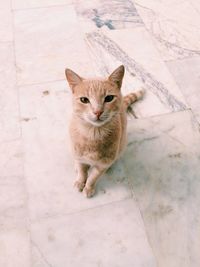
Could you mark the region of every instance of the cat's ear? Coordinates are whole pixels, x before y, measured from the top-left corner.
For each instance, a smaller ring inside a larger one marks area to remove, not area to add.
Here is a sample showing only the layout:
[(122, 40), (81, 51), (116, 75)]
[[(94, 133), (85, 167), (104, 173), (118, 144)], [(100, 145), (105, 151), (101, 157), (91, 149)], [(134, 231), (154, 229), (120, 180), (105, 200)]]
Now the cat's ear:
[(84, 78), (82, 78), (77, 74), (71, 70), (69, 69), (65, 69), (65, 74), (70, 87), (72, 90), (73, 91), (74, 91), (74, 87), (80, 83), (83, 79)]
[(124, 75), (125, 69), (123, 65), (119, 66), (116, 70), (115, 69), (109, 77), (108, 79), (113, 82), (116, 83), (119, 89), (121, 88), (122, 82)]

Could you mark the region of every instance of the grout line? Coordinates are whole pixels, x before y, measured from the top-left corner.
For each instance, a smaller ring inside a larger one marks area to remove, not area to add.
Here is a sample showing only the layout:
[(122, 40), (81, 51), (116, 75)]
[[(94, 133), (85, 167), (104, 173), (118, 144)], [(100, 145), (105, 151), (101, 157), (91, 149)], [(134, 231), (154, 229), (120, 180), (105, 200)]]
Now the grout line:
[(164, 61), (167, 65), (167, 63), (176, 62), (180, 62), (188, 59), (199, 58), (200, 58), (200, 54), (196, 54), (192, 55), (188, 55), (187, 57), (187, 55), (181, 58), (179, 58), (164, 60)]
[(13, 6), (11, 10), (14, 12), (32, 10), (44, 9), (51, 8), (65, 7), (69, 6), (73, 6), (74, 5), (71, 1), (71, 3), (69, 3), (57, 5), (41, 6), (33, 7), (17, 8), (13, 8)]
[(185, 100), (186, 105), (191, 112), (192, 112), (193, 116), (194, 116), (192, 109), (192, 107), (190, 107), (190, 101), (189, 103), (188, 99), (182, 91), (182, 90), (181, 86), (179, 86), (175, 77), (173, 74), (173, 72), (171, 70), (170, 65), (169, 67), (166, 61), (165, 63), (166, 67), (168, 70), (174, 81), (174, 82), (182, 95), (184, 100)]
[(135, 202), (138, 209), (138, 213), (139, 212), (142, 223), (142, 224), (146, 238), (149, 246), (152, 252), (152, 254), (154, 257), (156, 264), (157, 267), (159, 267), (158, 264), (158, 260), (156, 256), (156, 254), (153, 248), (153, 245), (152, 245), (150, 237), (148, 233), (148, 228), (146, 226), (144, 217), (140, 207), (140, 202), (138, 200), (134, 191), (134, 187), (132, 182), (131, 185), (131, 187), (133, 198)]
[(48, 261), (39, 247), (36, 243), (36, 242), (32, 240), (32, 238), (29, 240), (31, 241), (31, 245), (34, 247), (36, 248), (34, 249), (38, 249), (37, 250), (40, 255), (40, 256), (44, 262), (45, 262), (48, 267), (53, 267)]
[(26, 84), (17, 84), (17, 86), (21, 88), (22, 87), (26, 87), (30, 86), (39, 85), (51, 83), (62, 82), (66, 82), (67, 85), (67, 83), (65, 79), (57, 79), (59, 80), (54, 80), (44, 81), (32, 83)]
[(19, 141), (21, 140), (21, 136), (11, 139), (5, 140), (1, 140), (0, 143), (1, 144), (5, 144), (6, 142), (6, 144), (14, 142)]
[[(19, 120), (20, 134), (22, 153), (22, 169), (23, 187), (25, 196), (25, 200), (26, 226), (29, 242), (28, 247), (30, 255), (30, 262), (31, 260), (31, 251), (32, 253), (31, 246), (31, 242), (30, 223), (29, 202), (29, 195), (28, 191), (27, 180), (25, 175), (25, 171), (24, 160), (25, 155), (23, 139), (22, 127), (22, 123), (20, 119), (21, 117), (20, 96), (20, 93), (19, 88), (17, 84), (17, 65), (16, 52), (15, 47), (16, 49), (15, 42), (15, 32), (14, 17), (14, 13), (11, 8), (12, 18), (12, 24), (13, 40), (12, 45), (13, 43), (13, 51), (14, 61), (16, 80), (16, 86), (18, 102), (18, 110)], [(10, 4), (12, 8), (12, 0), (10, 0)]]
[(134, 120), (144, 120), (153, 118), (157, 118), (163, 116), (161, 117), (165, 116), (169, 116), (170, 114), (174, 115), (173, 114), (181, 113), (182, 112), (191, 111), (191, 109), (189, 106), (188, 108), (176, 111), (171, 111), (159, 114), (157, 114), (145, 117), (141, 117)]
[(0, 44), (4, 44), (8, 43), (12, 44), (13, 42), (13, 38), (12, 40), (2, 41), (0, 41)]
[[(15, 33), (14, 20), (13, 11), (12, 14), (12, 29), (13, 39), (12, 43), (13, 51), (13, 57), (15, 72), (15, 85), (17, 93), (17, 97), (18, 107), (19, 122), (20, 122), (20, 116), (21, 112), (20, 107), (20, 101), (19, 90), (17, 84), (17, 73), (16, 69), (17, 65), (16, 59), (15, 44)], [(21, 123), (19, 123), (20, 130), (20, 137), (22, 137), (22, 132)], [(12, 5), (11, 0), (10, 1), (10, 2)]]
[[(44, 217), (39, 217), (41, 218), (31, 220), (31, 224), (33, 224), (41, 222), (46, 220), (51, 219), (61, 218), (86, 212), (93, 210), (102, 208), (116, 203), (124, 202), (124, 201), (133, 199), (132, 194), (131, 195), (122, 199), (113, 201), (106, 203), (102, 204), (92, 207), (84, 209), (77, 210), (75, 211), (69, 212), (46, 216)], [(92, 202), (92, 199), (91, 200)]]
[(155, 261), (157, 267), (159, 267), (158, 261), (155, 250), (153, 247), (153, 246), (152, 242), (153, 243), (149, 235), (148, 231), (148, 227), (146, 227), (145, 219), (144, 218), (143, 214), (141, 210), (139, 201), (136, 198), (135, 200), (138, 208), (138, 212), (139, 211), (143, 226), (143, 227), (147, 241), (150, 248)]

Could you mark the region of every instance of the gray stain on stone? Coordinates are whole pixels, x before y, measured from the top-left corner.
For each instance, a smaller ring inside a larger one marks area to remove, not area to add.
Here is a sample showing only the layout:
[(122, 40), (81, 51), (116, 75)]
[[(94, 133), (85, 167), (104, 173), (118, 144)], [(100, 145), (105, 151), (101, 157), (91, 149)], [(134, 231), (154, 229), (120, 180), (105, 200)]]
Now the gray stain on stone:
[(94, 21), (97, 27), (100, 28), (104, 26), (104, 25), (106, 26), (111, 30), (115, 29), (115, 28), (112, 24), (112, 20), (109, 19), (108, 21), (108, 19), (106, 20), (101, 19), (100, 14), (99, 16), (98, 11), (97, 9), (93, 9), (94, 13), (94, 18), (92, 18), (92, 21)]
[(154, 136), (150, 137), (147, 137), (141, 140), (137, 140), (129, 142), (128, 145), (129, 146), (131, 146), (135, 144), (139, 144), (139, 145), (147, 141), (151, 141), (155, 139), (159, 138), (159, 136)]
[(158, 219), (159, 217), (159, 219), (163, 219), (164, 217), (168, 215), (172, 212), (173, 212), (173, 208), (169, 205), (165, 205), (159, 204), (155, 210), (153, 210), (151, 215)]
[[(168, 91), (166, 87), (160, 82), (155, 79), (154, 76), (147, 71), (137, 62), (132, 58), (127, 55), (115, 42), (103, 34), (98, 32), (91, 32), (86, 35), (88, 42), (92, 44), (96, 43), (100, 46), (106, 51), (119, 61), (126, 66), (126, 70), (130, 73), (134, 71), (137, 77), (144, 83), (145, 83), (147, 88), (159, 99), (161, 103), (172, 111), (177, 111), (184, 110), (187, 108), (185, 104), (180, 101)], [(98, 53), (98, 50), (96, 50), (96, 53)]]
[(120, 29), (130, 27), (134, 27), (138, 25), (143, 25), (143, 22), (138, 14), (136, 9), (132, 1), (128, 0), (113, 0), (109, 1), (103, 0), (98, 2), (98, 4), (94, 1), (90, 1), (89, 6), (85, 7), (83, 6), (85, 5), (76, 5), (76, 9), (78, 13), (79, 16), (83, 17), (87, 20), (92, 20), (95, 24), (97, 28), (107, 27), (109, 30)]

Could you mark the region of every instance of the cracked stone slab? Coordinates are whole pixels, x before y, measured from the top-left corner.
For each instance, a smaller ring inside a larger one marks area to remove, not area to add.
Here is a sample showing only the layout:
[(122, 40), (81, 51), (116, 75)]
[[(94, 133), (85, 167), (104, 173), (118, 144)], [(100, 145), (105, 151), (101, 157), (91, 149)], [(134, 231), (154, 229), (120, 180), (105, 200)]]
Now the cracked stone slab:
[(80, 22), (84, 32), (89, 32), (98, 29), (102, 29), (113, 30), (118, 29), (131, 28), (143, 25), (143, 23), (135, 8), (134, 3), (130, 0), (122, 0), (118, 1), (114, 0), (108, 1), (102, 0), (104, 1), (96, 0), (92, 1), (88, 0), (76, 0), (74, 3)]
[(200, 263), (199, 249), (200, 245), (198, 234), (199, 236), (200, 214), (199, 210), (200, 200), (200, 134), (198, 125), (190, 110), (146, 119), (129, 121), (129, 141), (128, 148), (124, 157), (127, 172), (132, 184), (133, 191), (140, 208), (143, 218), (148, 238), (157, 259), (158, 266), (181, 266), (185, 267), (192, 266), (198, 267)]
[(154, 43), (157, 48), (162, 56), (163, 59), (167, 61), (189, 57), (197, 55), (200, 55), (200, 32), (199, 27), (200, 15), (198, 7), (198, 1), (175, 1), (177, 0), (165, 1), (141, 0), (135, 0), (135, 5), (137, 10), (145, 24), (154, 41)]
[(0, 177), (5, 177), (9, 176), (22, 177), (23, 175), (23, 158), (22, 141), (20, 140), (16, 140), (14, 141), (4, 142), (0, 143), (0, 152), (1, 150), (0, 159)]
[(20, 130), (19, 113), (18, 92), (16, 85), (16, 76), (13, 45), (11, 42), (0, 42), (0, 62), (1, 60), (0, 69), (0, 82), (1, 86), (0, 95), (0, 143), (2, 142), (11, 140), (19, 138), (21, 133)]
[(87, 51), (77, 19), (73, 5), (68, 5), (64, 6), (59, 6), (20, 10), (16, 10), (14, 13), (15, 39), (16, 57), (18, 85), (24, 85), (65, 79), (64, 71), (66, 67), (71, 68), (84, 74), (88, 74), (88, 70), (92, 71), (91, 63), (88, 56)]
[(32, 267), (31, 263), (30, 250), (30, 240), (29, 231), (26, 229), (18, 227), (13, 229), (8, 230), (0, 231), (0, 266), (13, 267), (13, 266), (18, 267)]
[(139, 117), (145, 117), (183, 110), (187, 109), (187, 106), (184, 97), (176, 84), (171, 74), (155, 48), (147, 31), (143, 28), (138, 28), (134, 29), (129, 29), (110, 31), (94, 31), (85, 35), (91, 56), (96, 64), (97, 74), (106, 76), (119, 65), (124, 64), (126, 71), (122, 88), (122, 92), (126, 94), (142, 87), (145, 89), (145, 96), (141, 103), (136, 103), (133, 107), (138, 118)]
[[(99, 266), (106, 267), (108, 266), (129, 267), (135, 266), (140, 267), (156, 267), (156, 262), (148, 242), (141, 217), (138, 209), (133, 199), (129, 199), (113, 203), (78, 213), (72, 214), (68, 216), (60, 216), (39, 221), (32, 224), (31, 229), (32, 239), (44, 262), (48, 262), (48, 267), (62, 267), (71, 266), (76, 267), (80, 266), (87, 267)], [(35, 253), (31, 261), (35, 263)], [(34, 263), (32, 267), (37, 267)]]
[(181, 61), (173, 61), (167, 62), (167, 65), (175, 80), (181, 90), (187, 101), (188, 105), (192, 110), (198, 122), (200, 123), (200, 109), (199, 105), (200, 93), (199, 89), (200, 81), (200, 57), (195, 56), (195, 57), (190, 58), (186, 59), (182, 59)]
[(40, 0), (12, 0), (12, 7), (14, 10), (17, 9), (24, 9), (31, 8), (46, 7), (53, 6), (64, 5), (71, 4), (73, 0)]
[(0, 1), (0, 16), (1, 20), (0, 27), (0, 41), (3, 42), (9, 42), (13, 40), (13, 36), (12, 21), (12, 20), (11, 1)]

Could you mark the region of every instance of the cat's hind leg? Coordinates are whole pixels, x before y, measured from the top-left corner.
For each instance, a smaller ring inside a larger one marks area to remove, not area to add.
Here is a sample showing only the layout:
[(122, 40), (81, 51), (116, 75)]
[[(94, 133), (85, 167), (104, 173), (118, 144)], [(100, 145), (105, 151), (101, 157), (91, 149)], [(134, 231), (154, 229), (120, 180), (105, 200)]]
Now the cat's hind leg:
[(78, 190), (79, 191), (81, 192), (85, 186), (88, 175), (88, 171), (90, 166), (89, 165), (78, 162), (76, 162), (77, 179), (76, 180), (74, 184), (74, 185)]

